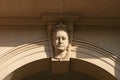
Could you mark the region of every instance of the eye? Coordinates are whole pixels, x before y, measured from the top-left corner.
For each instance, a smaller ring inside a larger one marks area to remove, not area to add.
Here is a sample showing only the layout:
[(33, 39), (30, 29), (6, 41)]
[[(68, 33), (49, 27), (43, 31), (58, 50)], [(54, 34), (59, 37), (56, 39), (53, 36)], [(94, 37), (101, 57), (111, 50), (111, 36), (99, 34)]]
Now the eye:
[(65, 40), (67, 38), (63, 37), (62, 36), (62, 40)]

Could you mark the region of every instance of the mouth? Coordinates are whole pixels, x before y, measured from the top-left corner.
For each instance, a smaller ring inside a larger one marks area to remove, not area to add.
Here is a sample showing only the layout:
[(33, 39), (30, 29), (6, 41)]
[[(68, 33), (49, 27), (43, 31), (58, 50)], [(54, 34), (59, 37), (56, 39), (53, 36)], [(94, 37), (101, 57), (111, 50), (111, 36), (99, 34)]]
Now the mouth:
[(58, 48), (63, 48), (65, 46), (61, 45), (58, 45)]
[(58, 47), (65, 47), (62, 45), (58, 45)]

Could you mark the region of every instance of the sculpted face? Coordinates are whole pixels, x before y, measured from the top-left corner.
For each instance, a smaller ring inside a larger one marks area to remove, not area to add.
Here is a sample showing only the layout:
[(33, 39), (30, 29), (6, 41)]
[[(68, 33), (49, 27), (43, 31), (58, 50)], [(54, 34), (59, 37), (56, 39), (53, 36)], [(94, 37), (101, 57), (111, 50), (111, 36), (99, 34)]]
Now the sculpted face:
[(55, 33), (53, 36), (53, 45), (56, 50), (65, 51), (67, 49), (69, 42), (69, 38), (67, 32), (63, 30), (60, 30), (56, 32)]

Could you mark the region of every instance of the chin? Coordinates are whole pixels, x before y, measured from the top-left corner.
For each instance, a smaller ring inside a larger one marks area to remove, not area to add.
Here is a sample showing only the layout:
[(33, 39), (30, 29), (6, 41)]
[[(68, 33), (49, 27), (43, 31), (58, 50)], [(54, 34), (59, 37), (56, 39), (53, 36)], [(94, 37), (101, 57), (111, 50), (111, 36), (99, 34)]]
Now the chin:
[(58, 50), (63, 51), (64, 51), (66, 50), (62, 48), (58, 48)]

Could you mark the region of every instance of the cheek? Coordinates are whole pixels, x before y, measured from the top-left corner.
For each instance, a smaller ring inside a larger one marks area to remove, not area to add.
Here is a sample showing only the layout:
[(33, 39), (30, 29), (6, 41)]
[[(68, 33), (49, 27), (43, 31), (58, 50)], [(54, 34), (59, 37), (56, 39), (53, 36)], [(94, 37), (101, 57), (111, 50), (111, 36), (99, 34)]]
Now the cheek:
[(64, 45), (67, 46), (69, 45), (69, 43), (67, 39), (65, 42), (64, 40)]

